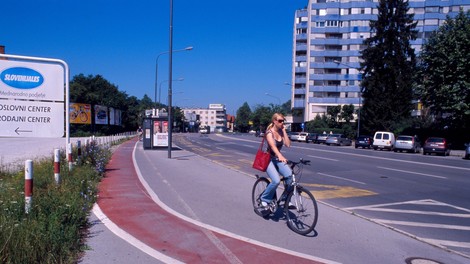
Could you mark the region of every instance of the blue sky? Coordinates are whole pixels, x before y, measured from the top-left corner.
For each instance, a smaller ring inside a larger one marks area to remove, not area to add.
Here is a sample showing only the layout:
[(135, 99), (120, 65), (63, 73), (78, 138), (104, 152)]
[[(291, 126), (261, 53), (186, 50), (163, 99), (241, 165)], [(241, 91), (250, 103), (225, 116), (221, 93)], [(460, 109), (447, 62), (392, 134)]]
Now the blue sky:
[[(226, 104), (228, 114), (235, 114), (237, 109), (246, 101), (252, 108), (259, 104), (265, 105), (283, 103), (290, 99), (290, 87), (284, 83), (291, 81), (291, 66), (294, 11), (306, 7), (308, 0), (279, 0), (263, 1), (249, 0), (227, 1), (203, 0), (193, 1), (173, 0), (173, 50), (194, 46), (193, 51), (173, 52), (173, 79), (184, 78), (184, 81), (173, 82), (173, 105), (185, 107), (207, 107), (211, 103)], [(62, 59), (68, 63), (72, 77), (81, 73), (88, 75), (101, 75), (123, 91), (140, 99), (146, 94), (153, 100), (155, 92), (155, 64), (157, 55), (169, 50), (169, 0), (82, 0), (78, 1), (56, 0), (3, 0), (0, 18), (0, 45), (4, 45), (8, 54)], [(158, 59), (158, 88), (162, 87), (161, 102), (167, 104), (167, 95), (169, 56), (165, 54)]]

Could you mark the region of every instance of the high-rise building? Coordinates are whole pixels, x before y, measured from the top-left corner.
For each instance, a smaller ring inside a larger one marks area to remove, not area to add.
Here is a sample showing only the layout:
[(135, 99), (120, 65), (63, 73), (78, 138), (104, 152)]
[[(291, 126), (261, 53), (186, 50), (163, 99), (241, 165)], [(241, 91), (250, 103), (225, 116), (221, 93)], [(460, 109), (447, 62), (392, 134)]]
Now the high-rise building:
[[(291, 99), (293, 110), (301, 115), (295, 115), (293, 122), (297, 124), (312, 120), (318, 115), (326, 114), (328, 107), (353, 104), (357, 109), (361, 104), (360, 84), (361, 76), (359, 71), (360, 63), (360, 51), (364, 49), (363, 40), (371, 36), (369, 21), (377, 19), (378, 9), (378, 0), (309, 0), (307, 8), (296, 11), (294, 25), (292, 80), (292, 92)], [(414, 14), (414, 18), (417, 22), (418, 38), (412, 42), (412, 46), (418, 55), (423, 44), (433, 31), (443, 24), (447, 15), (454, 18), (461, 8), (466, 12), (470, 7), (470, 0), (409, 0), (410, 13)]]

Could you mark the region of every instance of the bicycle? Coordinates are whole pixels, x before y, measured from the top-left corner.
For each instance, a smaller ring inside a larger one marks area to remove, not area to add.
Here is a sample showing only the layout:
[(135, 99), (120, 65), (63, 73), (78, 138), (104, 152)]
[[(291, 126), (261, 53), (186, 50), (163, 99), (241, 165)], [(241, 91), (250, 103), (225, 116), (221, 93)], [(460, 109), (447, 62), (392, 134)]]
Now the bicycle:
[[(271, 180), (263, 176), (256, 175), (257, 179), (253, 185), (252, 194), (252, 201), (255, 213), (265, 218), (270, 215), (275, 214), (279, 207), (281, 202), (284, 202), (283, 210), (286, 218), (288, 227), (295, 232), (302, 235), (305, 235), (313, 231), (316, 225), (318, 218), (318, 208), (317, 203), (312, 193), (300, 185), (299, 183), (304, 165), (309, 165), (310, 161), (301, 159), (297, 162), (287, 161), (293, 171), (291, 187), (289, 191), (285, 178), (281, 177), (281, 182), (283, 182), (284, 190), (278, 200), (276, 191), (273, 200), (269, 203), (267, 208), (262, 206), (261, 201), (261, 196)], [(286, 197), (285, 201), (282, 201), (282, 197)]]

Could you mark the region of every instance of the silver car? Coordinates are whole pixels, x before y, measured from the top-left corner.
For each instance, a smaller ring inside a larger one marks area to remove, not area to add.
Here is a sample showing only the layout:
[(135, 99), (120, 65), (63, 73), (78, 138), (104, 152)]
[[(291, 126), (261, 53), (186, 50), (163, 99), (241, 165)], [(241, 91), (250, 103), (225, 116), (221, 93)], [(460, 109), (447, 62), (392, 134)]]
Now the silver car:
[(416, 136), (400, 135), (396, 138), (395, 144), (393, 150), (396, 152), (401, 151), (399, 152), (404, 151), (414, 153), (419, 153), (421, 149), (421, 145), (419, 140)]
[(336, 145), (340, 146), (344, 145), (351, 146), (352, 144), (352, 140), (346, 137), (345, 135), (341, 134), (329, 134), (325, 142), (325, 144), (330, 145)]

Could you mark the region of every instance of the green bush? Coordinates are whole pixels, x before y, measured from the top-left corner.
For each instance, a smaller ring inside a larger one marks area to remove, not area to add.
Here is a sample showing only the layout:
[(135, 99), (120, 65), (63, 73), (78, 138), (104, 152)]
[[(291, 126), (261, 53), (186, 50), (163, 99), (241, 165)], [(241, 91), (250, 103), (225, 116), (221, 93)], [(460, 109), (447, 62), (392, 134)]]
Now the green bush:
[(69, 171), (67, 162), (65, 162), (65, 154), (61, 159), (61, 183), (57, 184), (54, 179), (53, 158), (33, 162), (33, 178), (34, 186), (33, 191), (32, 206), (29, 213), (25, 214), (24, 189), (24, 171), (15, 173), (7, 172), (0, 172), (0, 263), (75, 263), (80, 253), (85, 249), (84, 236), (88, 224), (87, 217), (96, 199), (98, 185), (110, 156), (110, 150), (92, 144), (84, 150), (82, 162)]

